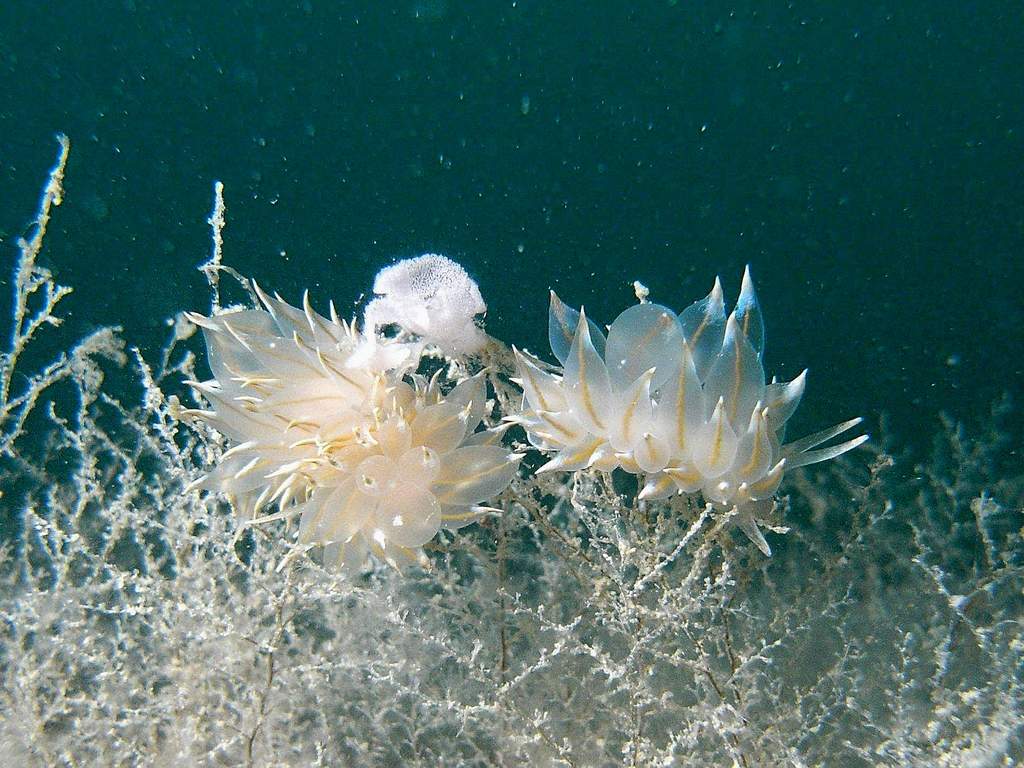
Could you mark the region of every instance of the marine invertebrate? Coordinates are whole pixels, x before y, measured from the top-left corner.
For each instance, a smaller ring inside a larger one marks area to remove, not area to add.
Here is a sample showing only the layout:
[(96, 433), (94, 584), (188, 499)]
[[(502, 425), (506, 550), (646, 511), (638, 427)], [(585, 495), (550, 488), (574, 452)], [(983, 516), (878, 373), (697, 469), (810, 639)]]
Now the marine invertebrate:
[(855, 448), (868, 438), (863, 435), (831, 447), (818, 447), (861, 422), (856, 418), (791, 443), (782, 443), (786, 423), (797, 408), (804, 390), (807, 370), (788, 383), (766, 382), (761, 357), (764, 341), (763, 320), (748, 268), (735, 309), (727, 316), (719, 279), (707, 296), (678, 314), (664, 306), (643, 302), (622, 312), (609, 328), (607, 338), (592, 321), (564, 304), (552, 291), (549, 318), (549, 341), (562, 370), (546, 370), (541, 362), (516, 349), (519, 380), (524, 391), (523, 413), (512, 418), (525, 427), (532, 445), (555, 455), (539, 472), (594, 467), (608, 471), (619, 468), (643, 477), (641, 499), (659, 499), (678, 493), (701, 493), (706, 501), (735, 515), (741, 528), (766, 555), (771, 551), (755, 520), (770, 507), (786, 470), (826, 460)]
[[(447, 395), (442, 394), (438, 375), (429, 381), (413, 373), (418, 357), (361, 354), (367, 345), (393, 346), (338, 318), (332, 304), (329, 319), (314, 312), (306, 295), (302, 311), (253, 287), (263, 307), (209, 316), (190, 314), (189, 318), (204, 329), (213, 380), (191, 383), (211, 407), (186, 411), (187, 415), (206, 421), (233, 443), (217, 464), (196, 486), (226, 493), (243, 516), (259, 522), (300, 516), (298, 538), (301, 545), (325, 545), (325, 561), (358, 567), (370, 551), (392, 564), (421, 558), (417, 550), (443, 527), (458, 527), (474, 520), (484, 510), (477, 505), (502, 491), (513, 477), (520, 457), (500, 445), (497, 431), (476, 431), (484, 415), (486, 392), (484, 373), (461, 380)], [(390, 358), (404, 361), (396, 368), (379, 362)], [(261, 514), (272, 503), (278, 511)]]
[[(11, 304), (16, 333), (0, 342), (8, 388), (0, 387), (0, 484), (5, 524), (0, 561), (0, 748), (12, 764), (98, 764), (445, 765), (971, 765), (1020, 764), (1024, 741), (1022, 651), (1024, 481), (1018, 455), (1017, 414), (1001, 403), (981, 434), (946, 419), (932, 458), (913, 467), (919, 481), (907, 492), (905, 467), (881, 453), (866, 474), (861, 462), (840, 462), (791, 483), (795, 519), (784, 559), (738, 559), (713, 533), (730, 522), (705, 510), (696, 517), (652, 515), (593, 473), (577, 477), (570, 498), (558, 495), (563, 479), (549, 474), (524, 478), (497, 529), (469, 530), (460, 556), (436, 559), (436, 568), (364, 585), (322, 569), (274, 569), (274, 561), (290, 549), (283, 537), (257, 537), (248, 559), (233, 549), (235, 528), (212, 495), (181, 492), (209, 458), (208, 430), (182, 431), (174, 391), (195, 360), (175, 346), (184, 336), (176, 331), (156, 368), (135, 357), (144, 400), (121, 401), (103, 371), (128, 364), (113, 328), (79, 341), (62, 326), (58, 287), (39, 254), (48, 216), (58, 199), (67, 145), (65, 139), (27, 240), (19, 241)], [(436, 382), (401, 376), (426, 403), (445, 400)], [(65, 351), (41, 359), (40, 333), (52, 334)], [(829, 525), (805, 524), (824, 505), (835, 515)], [(270, 334), (288, 341), (274, 322)]]

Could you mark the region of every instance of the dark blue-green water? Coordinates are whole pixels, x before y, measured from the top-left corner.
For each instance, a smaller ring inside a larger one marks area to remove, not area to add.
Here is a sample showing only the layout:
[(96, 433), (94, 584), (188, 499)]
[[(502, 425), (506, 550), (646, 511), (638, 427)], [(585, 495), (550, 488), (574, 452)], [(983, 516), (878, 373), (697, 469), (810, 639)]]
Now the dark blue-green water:
[(317, 301), (350, 309), (382, 264), (432, 250), (457, 258), (477, 277), (489, 306), (488, 328), (496, 337), (545, 351), (547, 287), (608, 323), (632, 299), (632, 279), (647, 283), (654, 299), (679, 308), (706, 293), (716, 273), (734, 296), (744, 263), (751, 263), (768, 322), (767, 369), (788, 378), (807, 365), (812, 373), (797, 432), (854, 415), (888, 413), (903, 442), (926, 440), (940, 410), (975, 419), (1003, 392), (1022, 392), (1024, 252), (1024, 43), (1024, 5), (1012, 2), (516, 2), (148, 2), (44, 3), (10, 0), (0, 7), (0, 226), (5, 263), (13, 263), (13, 238), (30, 217), (61, 130), (73, 140), (66, 195), (47, 243), (47, 263), (75, 290), (69, 326), (76, 334), (102, 324), (121, 324), (129, 341), (152, 351), (165, 334), (164, 320), (183, 308), (206, 308), (207, 290), (193, 267), (207, 257), (212, 181), (226, 183), (226, 261), (295, 302), (308, 286)]

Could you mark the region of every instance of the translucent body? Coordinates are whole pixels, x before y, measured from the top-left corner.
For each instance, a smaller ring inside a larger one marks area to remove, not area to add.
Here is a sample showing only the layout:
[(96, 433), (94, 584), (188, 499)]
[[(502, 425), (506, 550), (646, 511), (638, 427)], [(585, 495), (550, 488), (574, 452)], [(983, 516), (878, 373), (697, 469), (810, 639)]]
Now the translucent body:
[[(265, 309), (228, 313), (212, 317), (190, 316), (204, 328), (214, 380), (195, 385), (212, 408), (188, 412), (210, 423), (234, 444), (199, 486), (227, 493), (243, 516), (259, 521), (300, 516), (299, 543), (324, 546), (327, 561), (359, 566), (370, 551), (392, 563), (418, 559), (417, 549), (434, 537), (442, 526), (457, 527), (473, 521), (481, 511), (479, 504), (501, 492), (514, 476), (519, 457), (498, 445), (496, 432), (476, 431), (484, 413), (486, 390), (482, 374), (462, 381), (444, 397), (436, 381), (373, 365), (358, 353), (367, 338), (332, 314), (331, 320), (316, 314), (305, 301), (304, 311), (258, 292)], [(278, 511), (266, 514), (272, 503)]]
[(518, 417), (535, 447), (555, 455), (538, 471), (620, 468), (643, 477), (641, 499), (660, 499), (677, 492), (700, 492), (708, 502), (736, 512), (742, 528), (767, 555), (770, 551), (753, 518), (774, 497), (786, 469), (825, 460), (852, 449), (868, 438), (861, 436), (832, 447), (811, 450), (860, 422), (859, 418), (793, 443), (782, 445), (785, 423), (796, 409), (805, 388), (806, 370), (791, 382), (766, 384), (761, 359), (764, 342), (763, 321), (748, 269), (735, 309), (727, 316), (719, 280), (708, 295), (678, 314), (658, 304), (643, 303), (625, 310), (610, 326), (607, 337), (581, 312), (569, 308), (552, 293), (549, 330), (553, 351), (563, 366), (561, 373), (545, 371), (539, 362), (516, 350), (519, 379), (524, 390), (523, 412)]

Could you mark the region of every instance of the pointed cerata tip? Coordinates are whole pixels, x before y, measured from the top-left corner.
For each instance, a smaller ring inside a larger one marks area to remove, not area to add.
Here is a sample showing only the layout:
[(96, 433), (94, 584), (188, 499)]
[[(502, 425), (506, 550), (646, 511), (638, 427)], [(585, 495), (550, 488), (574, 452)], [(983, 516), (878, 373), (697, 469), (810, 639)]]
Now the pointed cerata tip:
[(302, 303), (303, 311), (311, 330), (315, 332), (317, 323), (315, 318), (315, 314), (309, 296), (309, 290), (305, 289), (303, 293)]
[(756, 299), (754, 287), (749, 265), (746, 265), (744, 270), (739, 298), (737, 303), (737, 307), (744, 307), (748, 305), (756, 303)]
[(724, 343), (729, 344), (734, 340), (738, 331), (738, 321), (736, 315), (736, 311), (734, 311), (727, 317)]
[(512, 346), (513, 356), (517, 362), (517, 363), (525, 365), (530, 363), (526, 355), (516, 346), (514, 345)]
[(716, 276), (714, 284), (709, 296), (708, 314), (716, 314), (721, 311), (724, 311), (724, 294), (721, 283), (720, 278)]
[(560, 463), (556, 457), (551, 459), (536, 470), (534, 474), (538, 475), (547, 473), (559, 469)]
[(747, 429), (748, 433), (754, 434), (761, 424), (761, 420), (765, 418), (765, 407), (764, 409), (761, 402), (759, 399), (753, 408)]
[(254, 291), (259, 299), (269, 311), (271, 305), (271, 300), (259, 285), (255, 279), (251, 279), (251, 283)]
[(192, 312), (185, 312), (184, 315), (187, 320), (198, 327), (214, 330), (218, 330), (218, 325), (212, 319), (198, 313)]
[(585, 313), (585, 309), (581, 304), (579, 318), (575, 331), (574, 344), (576, 339), (580, 339), (580, 344), (587, 345), (592, 343), (588, 320)]

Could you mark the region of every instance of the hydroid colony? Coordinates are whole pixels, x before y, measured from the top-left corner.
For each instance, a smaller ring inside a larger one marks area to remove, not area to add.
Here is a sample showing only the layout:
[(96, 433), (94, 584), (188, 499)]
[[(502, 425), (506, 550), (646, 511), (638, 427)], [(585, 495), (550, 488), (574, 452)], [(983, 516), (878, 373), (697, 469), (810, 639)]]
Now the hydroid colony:
[[(850, 448), (813, 446), (823, 435), (787, 444), (781, 430), (806, 381), (764, 384), (760, 367), (763, 333), (749, 278), (730, 320), (720, 288), (683, 314), (641, 302), (604, 330), (554, 299), (550, 327), (556, 366), (528, 354), (516, 355), (485, 335), (477, 321), (484, 304), (474, 283), (452, 262), (433, 255), (391, 266), (377, 279), (376, 297), (358, 324), (290, 306), (255, 289), (247, 308), (222, 312), (219, 299), (221, 199), (213, 212), (214, 256), (203, 269), (215, 290), (210, 313), (192, 318), (205, 329), (214, 379), (199, 385), (192, 431), (181, 423), (182, 379), (197, 380), (189, 321), (181, 319), (156, 366), (135, 355), (138, 391), (122, 388), (128, 358), (115, 330), (59, 338), (65, 352), (41, 364), (37, 337), (59, 333), (65, 289), (38, 260), (51, 208), (59, 203), (68, 143), (64, 139), (29, 238), (19, 242), (12, 289), (13, 328), (0, 347), (0, 499), (15, 534), (0, 547), (0, 752), (20, 765), (128, 765), (604, 766), (1011, 765), (1024, 757), (1021, 615), (1024, 482), (1005, 424), (977, 438), (951, 422), (938, 434), (935, 458), (910, 472), (879, 451), (787, 476), (774, 517), (792, 526), (771, 559), (732, 533), (736, 521), (754, 536), (780, 471)], [(355, 570), (372, 559), (428, 562), (429, 568)], [(227, 515), (226, 496), (245, 521), (263, 521), (255, 529)], [(195, 482), (216, 492), (184, 492)]]

